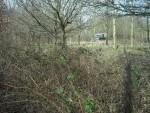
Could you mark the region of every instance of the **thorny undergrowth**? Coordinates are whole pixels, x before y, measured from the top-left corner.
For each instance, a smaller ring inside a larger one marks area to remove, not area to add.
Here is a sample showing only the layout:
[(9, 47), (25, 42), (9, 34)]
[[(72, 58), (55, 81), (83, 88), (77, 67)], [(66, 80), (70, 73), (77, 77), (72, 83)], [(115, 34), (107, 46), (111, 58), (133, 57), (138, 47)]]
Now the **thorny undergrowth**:
[[(64, 53), (59, 50), (55, 50), (50, 52), (44, 53), (40, 52), (36, 52), (33, 48), (23, 51), (19, 49), (9, 48), (3, 48), (0, 52), (0, 109), (0, 113), (46, 113), (50, 112), (55, 113), (113, 113), (119, 113), (122, 102), (121, 100), (123, 91), (122, 86), (122, 77), (123, 67), (119, 57), (111, 55), (108, 57), (105, 56), (105, 51), (102, 49), (91, 50), (83, 48), (75, 49), (68, 49), (68, 53)], [(149, 96), (147, 96), (148, 92), (149, 79), (144, 78), (143, 73), (149, 73), (142, 70), (139, 72), (138, 68), (142, 68), (135, 64), (133, 67), (134, 81), (134, 86), (139, 88), (133, 89), (134, 91), (135, 99), (141, 104), (134, 103), (135, 107), (135, 111), (139, 113), (148, 113), (148, 102), (143, 104), (142, 103), (145, 100), (148, 100)], [(139, 98), (144, 100), (139, 102)], [(143, 68), (147, 68), (144, 65)], [(140, 76), (143, 77), (136, 78)], [(133, 60), (133, 64), (135, 63)], [(134, 55), (131, 56), (134, 57)]]

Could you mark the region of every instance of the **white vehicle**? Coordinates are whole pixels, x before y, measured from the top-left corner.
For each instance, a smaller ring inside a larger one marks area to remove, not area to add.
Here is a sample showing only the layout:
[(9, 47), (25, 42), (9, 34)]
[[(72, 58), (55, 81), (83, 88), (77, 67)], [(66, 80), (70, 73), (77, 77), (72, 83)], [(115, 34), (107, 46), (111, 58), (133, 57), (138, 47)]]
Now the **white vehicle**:
[(95, 34), (96, 41), (97, 40), (106, 40), (107, 34), (105, 33), (99, 33)]

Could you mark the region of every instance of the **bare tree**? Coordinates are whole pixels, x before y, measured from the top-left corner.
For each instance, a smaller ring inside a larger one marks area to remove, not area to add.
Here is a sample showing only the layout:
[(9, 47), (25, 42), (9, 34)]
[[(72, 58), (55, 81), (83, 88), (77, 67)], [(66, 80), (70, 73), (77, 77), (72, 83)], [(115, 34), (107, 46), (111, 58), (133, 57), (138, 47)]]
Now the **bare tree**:
[(0, 32), (6, 31), (8, 24), (8, 20), (9, 22), (8, 17), (8, 11), (6, 10), (8, 10), (6, 5), (4, 1), (5, 0), (1, 0), (0, 3)]
[(131, 21), (131, 47), (133, 47), (134, 43), (133, 45), (134, 41), (134, 18), (132, 16)]
[(114, 43), (113, 47), (116, 48), (116, 19), (117, 18), (113, 17), (113, 41)]
[[(150, 13), (150, 2), (147, 0), (118, 0), (120, 1), (116, 0), (88, 0), (89, 1), (84, 0), (86, 1), (84, 2), (86, 6), (91, 6), (97, 9), (98, 11), (103, 12), (104, 9), (108, 9), (109, 8), (113, 10), (106, 13), (100, 13), (102, 14), (108, 16), (106, 15), (121, 17), (127, 16), (131, 16), (131, 21), (132, 19), (131, 24), (131, 32), (130, 37), (131, 43), (131, 47), (133, 47), (134, 37), (134, 17), (132, 17), (133, 16), (139, 16), (146, 17), (147, 19), (147, 42), (149, 42), (149, 18), (148, 20)], [(115, 9), (116, 13), (114, 13), (114, 11)]]
[[(94, 0), (90, 0), (87, 2), (85, 3), (88, 4), (86, 3), (90, 4), (92, 6), (101, 8), (104, 7), (109, 7), (114, 9), (118, 11), (119, 11), (118, 15), (126, 16), (127, 15), (144, 16), (150, 15), (150, 11), (145, 11), (146, 9), (150, 9), (149, 4), (150, 6), (150, 2), (147, 0), (118, 0), (120, 1), (116, 0), (118, 1), (114, 0), (96, 0), (92, 1)], [(136, 4), (132, 5), (128, 4), (127, 2), (131, 2), (130, 3), (134, 2)]]
[[(49, 33), (51, 38), (55, 38), (56, 39), (55, 43), (57, 42), (58, 38), (61, 39), (62, 43), (62, 47), (65, 48), (66, 48), (67, 42), (67, 37), (66, 35), (70, 25), (73, 24), (73, 23), (76, 18), (80, 13), (82, 9), (82, 0), (41, 0), (43, 1), (37, 0), (25, 0), (27, 1), (22, 0), (18, 0), (18, 4), (23, 7), (28, 14), (37, 22), (39, 26), (43, 28), (43, 29)], [(35, 8), (38, 13), (34, 13), (33, 10), (30, 9)]]

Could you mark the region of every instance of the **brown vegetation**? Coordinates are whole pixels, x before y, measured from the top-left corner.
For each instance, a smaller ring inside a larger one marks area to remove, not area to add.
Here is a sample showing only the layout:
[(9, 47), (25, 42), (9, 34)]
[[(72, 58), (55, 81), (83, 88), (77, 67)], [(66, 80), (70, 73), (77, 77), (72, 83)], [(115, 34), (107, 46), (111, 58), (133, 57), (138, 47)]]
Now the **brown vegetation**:
[[(125, 67), (121, 64), (126, 60), (118, 49), (119, 54), (116, 56), (109, 54), (103, 49), (86, 49), (82, 48), (76, 49), (69, 49), (68, 53), (64, 53), (60, 50), (51, 50), (51, 52), (44, 53), (40, 52), (35, 52), (34, 47), (27, 50), (4, 47), (1, 51), (0, 69), (1, 75), (0, 87), (1, 92), (0, 107), (1, 113), (13, 113), (11, 112), (20, 113), (39, 113), (45, 113), (49, 112), (58, 113), (85, 113), (86, 109), (84, 104), (87, 99), (93, 100), (95, 108), (92, 109), (94, 113), (118, 113), (122, 112), (122, 106), (125, 102), (124, 97), (128, 99), (128, 95), (124, 95), (124, 91), (128, 90), (130, 89), (124, 89), (122, 84), (124, 80), (122, 75), (124, 73), (128, 74), (128, 70), (124, 71)], [(140, 113), (148, 113), (149, 105), (148, 100), (144, 98), (149, 98), (148, 93), (149, 78), (142, 73), (146, 69), (142, 69), (141, 75), (143, 75), (140, 79), (139, 77), (140, 83), (138, 89), (130, 88), (133, 92), (132, 102), (134, 111)], [(142, 64), (139, 64), (140, 68), (146, 68), (149, 67)], [(131, 72), (132, 70), (136, 62), (132, 61), (133, 67), (129, 67)], [(137, 57), (144, 61), (143, 55)], [(135, 54), (131, 54), (131, 58), (133, 58)], [(115, 52), (117, 50), (109, 50)], [(125, 104), (129, 105), (132, 103), (127, 103)], [(129, 86), (132, 86), (131, 82)]]

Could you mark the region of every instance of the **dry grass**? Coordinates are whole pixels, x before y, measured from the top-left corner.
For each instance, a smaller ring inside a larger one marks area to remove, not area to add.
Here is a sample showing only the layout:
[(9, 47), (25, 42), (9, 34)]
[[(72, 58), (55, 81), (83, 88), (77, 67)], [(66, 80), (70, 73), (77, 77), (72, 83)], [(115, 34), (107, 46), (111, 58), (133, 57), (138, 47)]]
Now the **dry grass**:
[[(119, 113), (121, 105), (122, 92), (122, 80), (123, 66), (119, 56), (123, 53), (122, 52), (108, 49), (108, 52), (104, 49), (87, 49), (83, 48), (73, 49), (69, 49), (65, 53), (60, 50), (56, 50), (56, 49), (46, 53), (36, 52), (33, 48), (23, 51), (16, 49), (10, 49), (6, 48), (1, 51), (0, 69), (1, 73), (0, 73), (3, 78), (0, 82), (1, 87), (0, 88), (1, 92), (0, 93), (0, 113), (58, 113), (85, 113), (87, 109), (85, 109), (87, 100), (91, 100), (94, 105), (91, 105), (91, 112), (98, 113)], [(147, 109), (147, 108), (139, 108), (140, 110)], [(138, 113), (148, 113), (143, 111)]]

